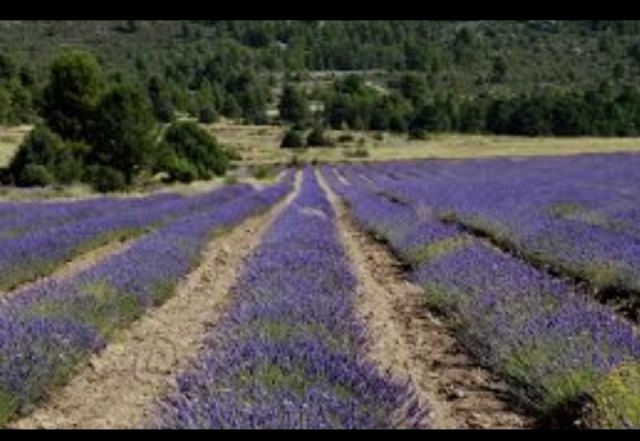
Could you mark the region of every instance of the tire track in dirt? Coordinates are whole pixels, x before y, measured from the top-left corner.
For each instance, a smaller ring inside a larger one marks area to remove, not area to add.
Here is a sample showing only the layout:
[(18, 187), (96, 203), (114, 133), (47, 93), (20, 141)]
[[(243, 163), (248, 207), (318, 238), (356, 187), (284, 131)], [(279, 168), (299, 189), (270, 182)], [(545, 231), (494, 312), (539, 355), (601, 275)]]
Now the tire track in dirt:
[(456, 341), (454, 330), (431, 314), (421, 302), (422, 290), (407, 280), (402, 266), (383, 245), (375, 241), (355, 224), (344, 203), (328, 186), (319, 172), (320, 183), (325, 189), (337, 213), (340, 234), (359, 281), (357, 308), (369, 332), (369, 355), (372, 361), (397, 379), (411, 382), (419, 397), (431, 410), (430, 418), (432, 427), (441, 429), (488, 428), (526, 428), (534, 426), (534, 420), (509, 400), (506, 385), (472, 360)]
[(299, 191), (301, 180), (298, 172), (294, 191), (266, 213), (246, 220), (228, 233), (213, 240), (207, 247), (200, 266), (179, 285), (174, 296), (161, 306), (145, 314), (131, 328), (124, 330), (99, 354), (91, 358), (89, 365), (73, 378), (71, 382), (29, 415), (10, 424), (10, 428), (138, 428), (143, 426), (157, 398), (170, 389), (176, 387), (176, 379), (203, 347), (202, 341), (211, 327), (213, 327), (228, 301), (227, 294), (234, 284), (244, 262), (258, 244), (266, 231)]

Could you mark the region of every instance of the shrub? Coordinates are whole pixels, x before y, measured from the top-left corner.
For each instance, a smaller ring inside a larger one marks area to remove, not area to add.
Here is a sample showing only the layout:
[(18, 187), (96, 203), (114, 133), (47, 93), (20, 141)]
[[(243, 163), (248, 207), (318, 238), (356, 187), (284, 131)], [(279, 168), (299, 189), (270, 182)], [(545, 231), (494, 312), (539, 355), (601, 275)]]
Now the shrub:
[(304, 147), (304, 143), (302, 135), (299, 131), (291, 130), (286, 132), (281, 144), (281, 148), (299, 148)]
[(606, 375), (599, 383), (590, 394), (590, 402), (585, 408), (585, 419), (589, 427), (603, 429), (613, 429), (636, 428), (640, 427), (640, 367), (636, 364), (623, 364)]
[(349, 149), (344, 151), (344, 156), (348, 158), (365, 158), (370, 156), (370, 153), (365, 147), (361, 146), (354, 149)]
[(52, 184), (56, 181), (53, 175), (44, 165), (38, 164), (28, 164), (21, 172), (19, 176), (19, 181), (20, 185), (29, 186), (47, 186)]
[(302, 168), (306, 165), (305, 161), (300, 158), (299, 155), (294, 154), (290, 160), (288, 164), (289, 167)]
[(307, 138), (307, 146), (312, 147), (332, 146), (333, 142), (326, 136), (322, 128), (314, 128), (309, 134)]
[(127, 186), (124, 174), (120, 171), (107, 166), (95, 165), (88, 168), (88, 180), (96, 191), (103, 193), (108, 192), (123, 191)]
[(225, 177), (224, 182), (227, 185), (234, 185), (238, 183), (239, 182), (238, 178), (234, 173), (233, 175), (229, 175)]
[(274, 175), (275, 177), (275, 172), (274, 168), (270, 165), (265, 164), (261, 164), (254, 169), (253, 174), (254, 178), (261, 180), (272, 178)]
[(92, 148), (83, 142), (67, 142), (62, 150), (56, 158), (53, 167), (48, 167), (54, 174), (58, 183), (63, 184), (70, 184), (82, 180), (82, 171), (84, 167), (84, 159)]
[(345, 134), (341, 134), (338, 138), (338, 142), (342, 143), (353, 142), (355, 139), (353, 135), (349, 133)]
[(427, 138), (427, 134), (425, 130), (420, 128), (413, 128), (409, 130), (408, 137), (411, 140), (423, 140)]
[(219, 116), (215, 109), (209, 106), (205, 106), (200, 109), (198, 117), (199, 122), (204, 124), (208, 124), (216, 122), (219, 118)]
[(178, 180), (184, 182), (197, 179), (207, 179), (214, 175), (225, 175), (229, 165), (229, 159), (226, 153), (218, 144), (216, 139), (206, 131), (193, 122), (176, 122), (171, 125), (165, 133), (163, 142), (160, 148), (160, 158), (157, 165), (157, 171), (164, 171), (168, 173), (170, 180)]
[[(19, 148), (8, 167), (8, 171), (17, 185), (21, 186), (46, 185), (55, 181), (55, 177), (52, 173), (52, 170), (63, 154), (65, 148), (64, 143), (60, 137), (51, 131), (48, 127), (40, 125), (34, 128), (32, 132), (28, 135)], [(50, 181), (45, 184), (34, 183), (34, 173), (42, 175), (42, 169), (46, 170)], [(41, 167), (36, 169), (32, 168), (27, 172), (26, 167), (39, 165)]]

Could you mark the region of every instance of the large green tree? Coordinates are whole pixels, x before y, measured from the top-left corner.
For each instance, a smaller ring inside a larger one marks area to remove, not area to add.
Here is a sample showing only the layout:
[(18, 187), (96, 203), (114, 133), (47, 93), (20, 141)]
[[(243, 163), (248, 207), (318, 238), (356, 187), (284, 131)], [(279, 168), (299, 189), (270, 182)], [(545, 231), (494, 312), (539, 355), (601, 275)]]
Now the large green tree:
[(137, 89), (127, 85), (118, 85), (108, 92), (102, 99), (96, 109), (94, 132), (92, 139), (93, 149), (90, 155), (90, 162), (110, 167), (123, 172), (127, 184), (131, 184), (135, 175), (154, 162), (154, 137), (156, 124), (151, 108), (146, 96)]
[(101, 95), (102, 87), (102, 80), (101, 69), (95, 57), (87, 52), (74, 50), (62, 53), (53, 63), (50, 70), (49, 82), (44, 89), (42, 115), (48, 126), (65, 139), (78, 140), (86, 139), (89, 135), (93, 113)]

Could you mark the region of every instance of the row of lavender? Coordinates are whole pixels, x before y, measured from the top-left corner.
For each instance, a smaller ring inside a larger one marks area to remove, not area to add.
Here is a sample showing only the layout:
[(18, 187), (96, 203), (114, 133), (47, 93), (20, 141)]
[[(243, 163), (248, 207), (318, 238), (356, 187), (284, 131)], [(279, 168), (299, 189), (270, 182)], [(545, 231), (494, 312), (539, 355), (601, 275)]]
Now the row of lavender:
[(181, 196), (175, 193), (164, 193), (142, 198), (116, 198), (102, 197), (75, 201), (37, 202), (12, 202), (0, 203), (0, 240), (14, 238), (41, 228), (58, 226), (68, 222), (73, 222), (95, 216), (106, 215), (115, 212), (139, 208), (150, 207), (156, 204), (172, 200), (179, 200)]
[[(157, 228), (179, 217), (211, 208), (251, 192), (253, 187), (245, 184), (225, 187), (205, 194), (187, 198), (155, 197), (133, 201), (111, 205), (106, 205), (114, 211), (100, 213), (101, 210), (94, 210), (94, 215), (81, 214), (77, 221), (71, 221), (50, 227), (38, 228), (17, 238), (0, 240), (0, 289), (7, 290), (23, 283), (51, 273), (62, 264), (83, 253), (114, 240), (122, 240)], [(92, 206), (93, 202), (85, 204)]]
[(292, 190), (294, 173), (289, 173), (277, 184), (260, 191), (254, 190), (245, 191), (224, 203), (219, 200), (207, 209), (185, 216), (138, 240), (124, 252), (112, 256), (70, 278), (39, 283), (12, 296), (0, 307), (0, 422), (4, 423), (28, 403), (32, 403), (69, 378), (77, 368), (93, 353), (102, 349), (115, 329), (128, 325), (150, 307), (162, 303), (173, 291), (178, 281), (196, 266), (202, 250), (209, 238), (270, 207)]
[(388, 182), (381, 183), (386, 190), (396, 192), (397, 196), (421, 202), (437, 210), (440, 214), (491, 236), (502, 245), (522, 253), (530, 261), (587, 281), (597, 291), (603, 290), (627, 296), (632, 305), (640, 304), (640, 184), (637, 178), (640, 167), (640, 155), (618, 154), (562, 158), (543, 158), (514, 160), (500, 159), (454, 162), (414, 163), (383, 165), (367, 171), (375, 181), (388, 174)]
[[(350, 186), (336, 177), (335, 169), (324, 169), (331, 186), (349, 203), (353, 214), (363, 227), (387, 240), (396, 253), (412, 265), (412, 279), (425, 289), (425, 298), (429, 305), (457, 318), (462, 342), (485, 364), (509, 380), (515, 393), (522, 401), (545, 417), (555, 417), (567, 412), (580, 411), (580, 402), (621, 365), (640, 360), (640, 341), (632, 326), (621, 319), (611, 310), (588, 298), (575, 293), (570, 286), (495, 248), (486, 242), (469, 235), (457, 226), (444, 224), (438, 218), (438, 214), (424, 205), (394, 201), (378, 189), (370, 178), (362, 177), (352, 169), (342, 168)], [(597, 423), (620, 426), (626, 423), (640, 425), (640, 417), (630, 422), (619, 413), (608, 416), (608, 421)], [(410, 185), (403, 191), (415, 191)], [(397, 181), (396, 185), (401, 187), (404, 181)]]
[(179, 389), (159, 403), (155, 420), (150, 423), (155, 427), (172, 428), (387, 428), (399, 425), (419, 427), (424, 415), (407, 386), (394, 383), (362, 358), (366, 337), (363, 328), (355, 315), (354, 304), (356, 281), (337, 234), (335, 214), (311, 168), (304, 170), (302, 191), (269, 230), (258, 248), (246, 265), (234, 290), (232, 301), (207, 342), (206, 349), (189, 370), (178, 378)]

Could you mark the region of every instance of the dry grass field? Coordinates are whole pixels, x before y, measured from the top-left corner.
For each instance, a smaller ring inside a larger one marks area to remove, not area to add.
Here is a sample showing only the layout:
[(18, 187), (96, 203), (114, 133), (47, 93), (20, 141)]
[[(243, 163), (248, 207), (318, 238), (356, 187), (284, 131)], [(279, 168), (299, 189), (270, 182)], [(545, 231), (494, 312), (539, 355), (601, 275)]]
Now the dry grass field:
[[(295, 155), (300, 161), (309, 162), (376, 161), (440, 158), (464, 158), (510, 156), (564, 155), (631, 151), (640, 151), (640, 138), (595, 138), (591, 137), (575, 138), (536, 138), (484, 135), (434, 134), (423, 140), (408, 140), (405, 135), (361, 132), (328, 131), (329, 136), (335, 140), (345, 135), (351, 135), (352, 141), (336, 142), (336, 147), (300, 149), (296, 150), (279, 148), (285, 128), (274, 125), (260, 126), (240, 125), (225, 121), (205, 126), (223, 144), (231, 148), (240, 155), (239, 165), (280, 164), (289, 163)], [(18, 145), (29, 130), (30, 126), (0, 127), (0, 167), (8, 164)], [(81, 188), (75, 188), (67, 192), (83, 194), (85, 190)], [(187, 191), (194, 187), (188, 186)]]
[[(217, 123), (206, 127), (224, 144), (231, 147), (241, 155), (243, 164), (280, 163), (289, 162), (295, 154), (302, 161), (334, 162), (339, 161), (375, 161), (438, 158), (463, 158), (509, 156), (566, 155), (628, 151), (640, 151), (640, 138), (594, 138), (590, 137), (576, 138), (535, 138), (485, 135), (465, 135), (443, 134), (432, 135), (423, 140), (408, 140), (405, 135), (387, 134), (380, 136), (373, 133), (329, 131), (329, 135), (335, 140), (348, 133), (352, 134), (353, 141), (337, 143), (336, 147), (293, 150), (279, 148), (285, 130), (278, 126), (243, 126), (225, 123)], [(368, 157), (354, 155), (356, 150), (366, 150)]]
[(0, 126), (0, 167), (7, 165), (14, 153), (17, 147), (27, 133), (31, 130), (31, 126), (25, 125), (12, 127)]

